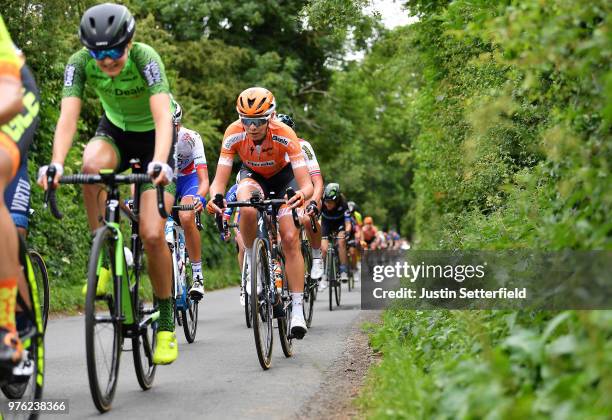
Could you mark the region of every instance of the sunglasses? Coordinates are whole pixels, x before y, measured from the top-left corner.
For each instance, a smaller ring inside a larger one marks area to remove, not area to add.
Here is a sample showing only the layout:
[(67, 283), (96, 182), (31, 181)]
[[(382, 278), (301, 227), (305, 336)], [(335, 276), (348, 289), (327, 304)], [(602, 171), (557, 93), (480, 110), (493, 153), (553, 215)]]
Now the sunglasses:
[(90, 55), (96, 60), (100, 61), (108, 57), (112, 59), (112, 60), (116, 60), (123, 56), (126, 46), (120, 46), (111, 49), (101, 50), (89, 50)]
[(249, 127), (253, 124), (254, 126), (258, 128), (260, 127), (269, 121), (269, 117), (254, 118), (250, 118), (242, 117), (240, 119), (242, 123), (245, 127)]

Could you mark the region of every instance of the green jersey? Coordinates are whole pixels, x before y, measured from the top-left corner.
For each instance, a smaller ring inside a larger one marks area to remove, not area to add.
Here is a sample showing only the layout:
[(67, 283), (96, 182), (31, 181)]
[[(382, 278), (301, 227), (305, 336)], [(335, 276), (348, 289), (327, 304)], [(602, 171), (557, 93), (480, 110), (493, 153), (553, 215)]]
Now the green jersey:
[(156, 51), (148, 45), (135, 42), (129, 53), (125, 66), (119, 75), (115, 77), (108, 76), (98, 67), (95, 60), (85, 48), (72, 55), (67, 63), (64, 76), (64, 85), (62, 97), (75, 97), (82, 98), (86, 82), (93, 86), (101, 102), (107, 117), (114, 125), (125, 131), (143, 132), (153, 130), (155, 126), (149, 103), (150, 96), (160, 93), (170, 93), (169, 86), (162, 60)]

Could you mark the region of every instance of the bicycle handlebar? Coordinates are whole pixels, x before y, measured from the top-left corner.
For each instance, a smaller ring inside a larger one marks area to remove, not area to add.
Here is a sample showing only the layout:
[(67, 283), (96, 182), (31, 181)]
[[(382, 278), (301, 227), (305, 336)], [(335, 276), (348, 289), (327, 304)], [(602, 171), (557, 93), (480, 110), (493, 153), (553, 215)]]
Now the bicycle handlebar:
[[(104, 184), (108, 186), (112, 186), (122, 184), (141, 184), (151, 182), (152, 177), (147, 174), (136, 174), (120, 175), (110, 172), (111, 173), (63, 175), (58, 182), (61, 184)], [(64, 218), (62, 214), (57, 207), (56, 190), (52, 186), (56, 174), (56, 170), (54, 166), (50, 166), (47, 171), (47, 181), (48, 185), (44, 195), (44, 206), (50, 204), (52, 215), (58, 219)], [(163, 186), (156, 186), (158, 212), (162, 218), (167, 218), (168, 216), (164, 206), (163, 195), (164, 190)], [(161, 166), (156, 166), (153, 177), (157, 177), (161, 171)]]
[[(196, 205), (192, 204), (187, 204), (185, 205), (174, 205), (172, 208), (173, 211), (193, 211)], [(196, 212), (195, 216), (195, 220), (196, 226), (199, 231), (203, 231), (203, 226), (201, 222), (201, 216), (200, 212)]]

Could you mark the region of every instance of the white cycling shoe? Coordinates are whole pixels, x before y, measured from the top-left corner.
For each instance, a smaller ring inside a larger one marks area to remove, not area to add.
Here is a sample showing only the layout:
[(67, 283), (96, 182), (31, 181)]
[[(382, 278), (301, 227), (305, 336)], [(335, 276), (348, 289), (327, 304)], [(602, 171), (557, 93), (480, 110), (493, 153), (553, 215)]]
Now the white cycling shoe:
[(312, 279), (319, 279), (322, 277), (324, 270), (323, 266), (323, 262), (321, 258), (315, 258), (312, 260), (312, 264), (311, 275)]
[(326, 276), (322, 276), (319, 282), (318, 283), (318, 287), (319, 291), (321, 291), (325, 290), (328, 286), (328, 282)]
[(291, 321), (290, 326), (291, 324), (291, 334), (294, 338), (298, 339), (302, 339), (307, 332), (307, 328), (305, 320), (304, 321), (303, 311), (300, 304), (300, 306), (294, 306), (292, 312)]

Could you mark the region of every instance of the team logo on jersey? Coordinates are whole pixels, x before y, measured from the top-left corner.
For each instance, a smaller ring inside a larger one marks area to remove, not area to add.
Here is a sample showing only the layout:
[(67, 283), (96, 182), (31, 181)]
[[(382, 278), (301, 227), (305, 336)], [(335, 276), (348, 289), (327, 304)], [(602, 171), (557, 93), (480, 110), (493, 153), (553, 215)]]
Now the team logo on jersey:
[(253, 161), (247, 161), (246, 164), (252, 167), (271, 167), (275, 165), (275, 161), (271, 160), (273, 161), (265, 161), (261, 162)]
[(72, 87), (74, 82), (75, 73), (76, 67), (71, 64), (66, 66), (65, 70), (64, 79), (64, 86), (67, 87)]
[(144, 67), (144, 75), (149, 87), (162, 82), (161, 71), (159, 65), (156, 61), (152, 60)]
[(242, 132), (230, 136), (226, 138), (223, 147), (228, 150), (236, 143), (237, 143), (245, 139), (246, 135), (246, 133)]
[(287, 138), (276, 135), (272, 135), (272, 140), (285, 146), (288, 146), (290, 140)]
[(307, 156), (308, 160), (312, 160), (313, 159), (313, 155), (309, 148), (304, 145), (302, 147), (303, 153)]

